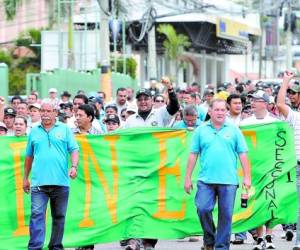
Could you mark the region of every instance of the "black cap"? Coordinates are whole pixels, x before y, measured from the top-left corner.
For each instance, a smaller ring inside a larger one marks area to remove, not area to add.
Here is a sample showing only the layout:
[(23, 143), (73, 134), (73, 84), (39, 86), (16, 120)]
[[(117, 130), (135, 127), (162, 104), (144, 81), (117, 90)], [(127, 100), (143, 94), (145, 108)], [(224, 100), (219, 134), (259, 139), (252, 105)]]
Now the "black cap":
[(113, 114), (109, 115), (108, 115), (105, 120), (105, 122), (109, 122), (110, 121), (120, 124), (120, 120), (118, 116)]
[(136, 98), (137, 98), (141, 95), (145, 95), (151, 97), (152, 95), (151, 96), (151, 91), (149, 89), (143, 88), (139, 90), (138, 90), (136, 94)]
[(4, 115), (10, 115), (15, 117), (16, 116), (16, 112), (13, 108), (9, 107), (8, 107), (4, 109)]
[(70, 102), (66, 102), (68, 103), (62, 103), (59, 105), (61, 109), (69, 108), (73, 108), (73, 104)]
[(62, 92), (61, 96), (65, 96), (70, 98), (71, 96), (71, 94), (67, 91), (63, 91), (63, 94)]

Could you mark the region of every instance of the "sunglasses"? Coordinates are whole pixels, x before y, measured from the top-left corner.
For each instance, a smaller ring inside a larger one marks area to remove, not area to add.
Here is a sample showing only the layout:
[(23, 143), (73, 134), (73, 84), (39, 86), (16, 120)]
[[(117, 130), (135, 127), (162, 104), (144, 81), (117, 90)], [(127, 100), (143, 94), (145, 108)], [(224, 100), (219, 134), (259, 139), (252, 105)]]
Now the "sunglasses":
[(286, 94), (292, 95), (296, 95), (297, 93), (291, 90), (290, 90), (286, 92), (288, 93)]
[(160, 103), (164, 103), (164, 100), (155, 100), (155, 102)]

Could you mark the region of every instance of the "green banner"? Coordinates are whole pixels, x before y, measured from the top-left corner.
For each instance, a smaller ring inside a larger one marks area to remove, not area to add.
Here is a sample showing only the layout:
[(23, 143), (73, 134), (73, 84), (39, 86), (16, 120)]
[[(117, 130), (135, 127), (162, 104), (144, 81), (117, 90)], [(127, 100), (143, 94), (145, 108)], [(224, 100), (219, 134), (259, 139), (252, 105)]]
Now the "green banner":
[[(115, 134), (100, 136), (77, 136), (80, 147), (80, 160), (78, 178), (71, 182), (70, 196), (67, 214), (64, 242), (65, 247), (71, 247), (95, 243), (108, 242), (133, 237), (167, 239), (183, 238), (184, 236), (201, 234), (201, 230), (194, 203), (196, 187), (191, 195), (187, 195), (183, 189), (186, 165), (192, 133), (182, 130), (135, 128), (121, 131)], [(280, 122), (259, 126), (249, 126), (242, 129), (248, 143), (253, 185), (251, 198), (246, 209), (240, 207), (240, 187), (238, 191), (233, 219), (233, 228), (235, 232), (251, 229), (270, 221), (272, 225), (283, 223), (296, 222), (297, 212), (296, 176), (295, 169), (296, 164), (292, 131), (286, 123)], [(0, 159), (0, 249), (25, 249), (29, 238), (30, 195), (25, 194), (22, 189), (23, 167), (26, 143), (26, 138), (0, 137), (1, 150)], [(51, 214), (48, 208), (47, 217), (47, 242), (49, 238), (51, 224)], [(199, 167), (193, 173), (195, 188)], [(242, 171), (239, 166), (238, 173), (242, 177)]]

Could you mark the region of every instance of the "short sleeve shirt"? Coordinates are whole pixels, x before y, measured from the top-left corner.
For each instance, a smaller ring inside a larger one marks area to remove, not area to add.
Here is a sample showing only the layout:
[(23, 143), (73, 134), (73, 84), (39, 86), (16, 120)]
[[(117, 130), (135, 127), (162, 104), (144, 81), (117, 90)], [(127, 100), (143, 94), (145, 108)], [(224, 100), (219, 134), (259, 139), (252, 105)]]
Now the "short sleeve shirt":
[(195, 130), (192, 141), (191, 149), (191, 153), (200, 153), (200, 172), (197, 178), (205, 183), (214, 184), (227, 184), (236, 185), (238, 184), (237, 167), (237, 158), (239, 154), (247, 152), (248, 150), (245, 140), (239, 128), (232, 124), (225, 122), (223, 126), (218, 130), (214, 128), (210, 121), (201, 125)]
[(29, 136), (26, 151), (26, 156), (33, 158), (31, 177), (31, 186), (55, 185), (62, 186), (69, 186), (68, 165), (69, 154), (79, 149), (78, 145), (70, 128), (66, 125), (57, 121), (54, 126), (47, 132), (41, 124), (33, 128)]

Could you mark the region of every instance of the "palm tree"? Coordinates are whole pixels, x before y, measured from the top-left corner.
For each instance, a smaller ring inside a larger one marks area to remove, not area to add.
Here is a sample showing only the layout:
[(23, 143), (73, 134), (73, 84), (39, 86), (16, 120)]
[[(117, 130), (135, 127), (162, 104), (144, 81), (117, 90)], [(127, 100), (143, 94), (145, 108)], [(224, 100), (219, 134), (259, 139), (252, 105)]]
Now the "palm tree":
[(176, 82), (179, 66), (179, 60), (186, 48), (190, 47), (191, 43), (186, 35), (181, 34), (177, 34), (173, 26), (169, 24), (162, 24), (158, 27), (157, 31), (162, 34), (163, 34), (167, 37), (166, 38), (163, 43), (163, 45), (165, 49), (165, 53), (167, 57), (170, 61), (170, 75), (172, 79)]

